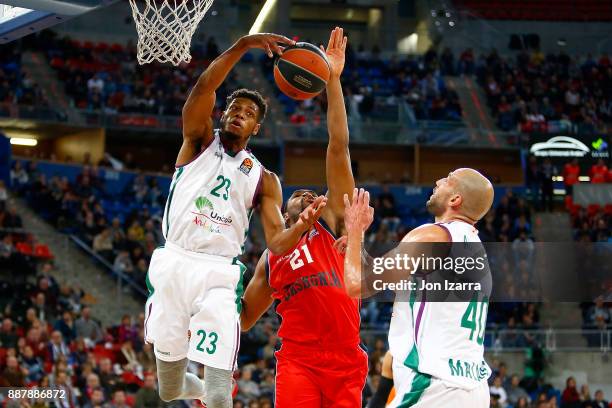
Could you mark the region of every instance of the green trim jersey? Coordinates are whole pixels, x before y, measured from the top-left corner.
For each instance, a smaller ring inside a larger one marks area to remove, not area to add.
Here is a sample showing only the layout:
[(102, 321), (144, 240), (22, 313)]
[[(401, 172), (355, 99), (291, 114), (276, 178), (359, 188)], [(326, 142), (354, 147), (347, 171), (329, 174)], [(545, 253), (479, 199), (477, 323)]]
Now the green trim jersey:
[(247, 150), (243, 150), (234, 155), (224, 149), (220, 139), (220, 131), (216, 128), (212, 142), (189, 163), (176, 168), (172, 179), (163, 219), (163, 232), (165, 240), (189, 251), (231, 258), (237, 257), (242, 253), (252, 211), (261, 185), (264, 168), (254, 155)]
[[(389, 332), (389, 347), (395, 361), (400, 361), (417, 374), (436, 378), (451, 386), (470, 390), (485, 385), (491, 371), (484, 359), (484, 348), (483, 344), (488, 306), (488, 296), (477, 293), (471, 301), (427, 301), (427, 291), (410, 292), (403, 298), (404, 293), (397, 292)], [(447, 230), (453, 243), (481, 242), (478, 236), (478, 231), (470, 224), (459, 221), (436, 224)], [(418, 281), (417, 286), (422, 286)]]

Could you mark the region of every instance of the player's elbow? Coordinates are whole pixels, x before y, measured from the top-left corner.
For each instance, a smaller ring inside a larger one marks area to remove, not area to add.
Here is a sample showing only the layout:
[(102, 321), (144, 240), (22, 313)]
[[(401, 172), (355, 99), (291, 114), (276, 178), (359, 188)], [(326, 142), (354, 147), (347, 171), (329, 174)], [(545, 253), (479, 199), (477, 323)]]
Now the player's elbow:
[(348, 153), (349, 144), (348, 131), (346, 132), (340, 132), (330, 133), (330, 140), (328, 144), (328, 153), (329, 153), (335, 156), (346, 154)]
[(247, 319), (243, 319), (241, 316), (241, 330), (242, 332), (246, 332), (248, 331), (254, 326), (255, 322), (251, 320)]
[(357, 298), (355, 299), (361, 298), (361, 286), (360, 284), (348, 283), (345, 282), (345, 289), (348, 296), (352, 298)]

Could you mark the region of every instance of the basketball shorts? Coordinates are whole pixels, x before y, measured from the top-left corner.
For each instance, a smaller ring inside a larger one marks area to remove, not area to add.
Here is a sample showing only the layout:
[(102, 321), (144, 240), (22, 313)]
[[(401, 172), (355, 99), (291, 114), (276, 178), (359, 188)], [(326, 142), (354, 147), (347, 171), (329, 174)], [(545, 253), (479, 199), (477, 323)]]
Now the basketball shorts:
[(359, 347), (337, 349), (291, 347), (284, 344), (276, 354), (277, 366), (275, 397), (275, 408), (353, 408), (362, 406), (362, 393), (368, 370), (368, 357), (364, 350)]
[(229, 370), (235, 369), (240, 337), (240, 311), (243, 286), (242, 277), (245, 267), (240, 263), (228, 258), (192, 252), (167, 242), (165, 246), (155, 250), (152, 256), (147, 277), (149, 293), (145, 311), (145, 341), (153, 344), (156, 357), (161, 360), (171, 362), (186, 358), (214, 368)]
[(490, 396), (487, 382), (483, 381), (478, 387), (470, 390), (453, 386), (437, 378), (424, 374), (419, 373), (394, 360), (393, 367), (394, 386), (396, 391), (395, 397), (387, 408), (488, 408), (490, 404)]

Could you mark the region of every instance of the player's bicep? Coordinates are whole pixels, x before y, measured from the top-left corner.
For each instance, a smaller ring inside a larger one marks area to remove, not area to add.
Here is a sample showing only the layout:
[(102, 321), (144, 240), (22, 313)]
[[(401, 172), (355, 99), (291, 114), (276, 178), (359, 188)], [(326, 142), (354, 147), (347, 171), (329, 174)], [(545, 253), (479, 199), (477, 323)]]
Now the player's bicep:
[(183, 138), (192, 140), (195, 139), (202, 141), (205, 145), (212, 137), (212, 129), (213, 125), (212, 118), (212, 114), (216, 99), (216, 93), (208, 91), (199, 88), (196, 83), (182, 109)]
[(283, 218), (281, 210), (282, 206), (282, 190), (278, 177), (273, 173), (265, 171), (263, 176), (262, 185), (261, 201), (262, 225), (267, 244), (280, 232), (285, 228), (285, 222)]

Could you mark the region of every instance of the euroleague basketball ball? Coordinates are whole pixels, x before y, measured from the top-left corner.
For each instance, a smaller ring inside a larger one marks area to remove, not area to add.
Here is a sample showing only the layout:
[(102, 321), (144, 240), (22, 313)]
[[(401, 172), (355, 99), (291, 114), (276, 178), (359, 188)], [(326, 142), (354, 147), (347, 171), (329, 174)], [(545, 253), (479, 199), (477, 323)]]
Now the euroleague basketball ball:
[(303, 100), (312, 98), (320, 93), (325, 87), (330, 75), (330, 68), (325, 53), (313, 44), (303, 42), (299, 42), (284, 49), (282, 55), (277, 58), (274, 65), (274, 78), (277, 85), (284, 94), (296, 100)]

